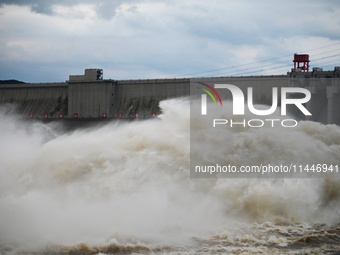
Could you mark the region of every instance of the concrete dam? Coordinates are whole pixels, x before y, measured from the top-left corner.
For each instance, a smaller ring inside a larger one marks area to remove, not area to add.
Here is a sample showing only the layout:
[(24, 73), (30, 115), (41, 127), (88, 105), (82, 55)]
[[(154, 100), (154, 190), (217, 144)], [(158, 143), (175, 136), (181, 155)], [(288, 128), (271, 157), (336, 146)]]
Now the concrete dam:
[[(1, 108), (10, 105), (15, 108), (17, 113), (28, 118), (49, 119), (119, 119), (142, 118), (151, 118), (160, 114), (159, 101), (166, 99), (190, 96), (190, 86), (197, 81), (207, 82), (212, 78), (183, 78), (128, 80), (121, 80), (103, 79), (103, 69), (86, 69), (84, 75), (70, 75), (68, 81), (57, 83), (36, 83), (0, 84), (0, 102)], [(213, 79), (221, 83), (234, 84), (245, 92), (249, 86), (254, 88), (253, 102), (257, 104), (266, 104), (271, 105), (272, 99), (272, 88), (293, 87), (302, 87), (308, 89), (311, 93), (312, 97), (305, 107), (313, 114), (307, 119), (328, 124), (340, 124), (340, 67), (335, 67), (333, 71), (324, 71), (319, 68), (315, 68), (310, 72), (295, 68), (286, 75), (272, 76), (219, 77)], [(222, 99), (231, 99), (231, 95), (225, 94)]]

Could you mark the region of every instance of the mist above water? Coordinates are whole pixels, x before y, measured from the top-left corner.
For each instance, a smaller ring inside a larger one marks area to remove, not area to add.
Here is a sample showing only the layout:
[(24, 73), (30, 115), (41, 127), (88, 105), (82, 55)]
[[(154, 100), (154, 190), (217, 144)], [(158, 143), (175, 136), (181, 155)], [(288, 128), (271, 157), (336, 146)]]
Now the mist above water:
[[(102, 126), (76, 130), (65, 133), (57, 123), (44, 124), (23, 120), (4, 109), (0, 114), (0, 213), (0, 244), (33, 247), (43, 247), (49, 244), (71, 245), (79, 243), (96, 244), (107, 244), (113, 242), (138, 242), (167, 245), (189, 243), (192, 237), (207, 236), (229, 228), (236, 222), (272, 222), (276, 224), (306, 224), (321, 223), (334, 224), (340, 222), (340, 183), (338, 179), (317, 178), (311, 179), (191, 179), (189, 172), (190, 126), (189, 99), (175, 99), (161, 102), (163, 113), (158, 119), (128, 122), (113, 122)], [(303, 157), (305, 161), (319, 159), (327, 162), (340, 162), (340, 127), (310, 122), (300, 122), (298, 126), (284, 136), (281, 131), (274, 128), (262, 131), (236, 129), (229, 133), (232, 143), (223, 143), (229, 153), (230, 161), (244, 161), (251, 165), (264, 156), (269, 162), (274, 153), (289, 161), (290, 157)], [(207, 148), (221, 145), (206, 133), (205, 144)]]

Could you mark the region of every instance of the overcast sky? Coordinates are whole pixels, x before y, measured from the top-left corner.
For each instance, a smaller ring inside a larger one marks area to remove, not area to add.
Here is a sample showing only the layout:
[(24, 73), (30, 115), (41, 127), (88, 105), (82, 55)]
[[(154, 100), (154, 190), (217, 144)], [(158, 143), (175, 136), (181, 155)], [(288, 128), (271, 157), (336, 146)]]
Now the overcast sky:
[(177, 0), (20, 0), (0, 1), (0, 80), (9, 79), (16, 79), (28, 82), (58, 82), (67, 80), (69, 74), (83, 74), (85, 68), (102, 68), (104, 72), (104, 79), (123, 79), (249, 75), (284, 74), (293, 67), (293, 53), (309, 53), (312, 67), (322, 67), (327, 70), (332, 70), (336, 66), (340, 66), (340, 0), (332, 0)]

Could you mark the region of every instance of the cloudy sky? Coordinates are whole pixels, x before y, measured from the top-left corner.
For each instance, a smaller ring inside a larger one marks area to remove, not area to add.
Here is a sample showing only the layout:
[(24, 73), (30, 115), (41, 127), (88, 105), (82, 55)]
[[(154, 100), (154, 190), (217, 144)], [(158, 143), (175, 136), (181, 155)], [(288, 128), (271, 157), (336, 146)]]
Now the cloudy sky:
[(222, 0), (95, 0), (0, 0), (0, 80), (16, 79), (28, 82), (56, 82), (68, 80), (68, 74), (83, 74), (85, 68), (104, 68), (104, 79), (123, 79), (253, 75), (284, 74), (292, 68), (293, 53), (310, 53), (311, 66), (330, 70), (340, 65), (340, 0)]

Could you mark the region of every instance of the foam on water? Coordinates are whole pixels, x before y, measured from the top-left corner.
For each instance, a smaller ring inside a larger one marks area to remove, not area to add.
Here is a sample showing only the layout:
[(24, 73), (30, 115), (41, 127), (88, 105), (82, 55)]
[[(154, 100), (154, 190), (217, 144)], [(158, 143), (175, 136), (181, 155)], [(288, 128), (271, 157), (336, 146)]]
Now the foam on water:
[[(180, 247), (192, 244), (194, 238), (206, 238), (225, 231), (232, 234), (236, 221), (248, 224), (269, 222), (275, 225), (302, 224), (307, 227), (317, 223), (335, 224), (340, 222), (340, 183), (338, 179), (317, 178), (313, 179), (191, 179), (189, 173), (189, 125), (189, 101), (183, 98), (160, 102), (164, 114), (158, 119), (128, 122), (113, 122), (100, 127), (76, 130), (64, 134), (58, 125), (23, 121), (6, 108), (2, 108), (0, 127), (0, 244), (4, 247), (16, 247), (22, 249), (38, 249), (51, 245), (71, 246), (81, 243), (88, 245), (107, 245), (118, 243), (140, 245)], [(229, 162), (245, 161), (250, 164), (258, 160), (271, 161), (277, 154), (287, 160), (299, 157), (305, 160), (319, 160), (340, 163), (340, 127), (333, 125), (323, 125), (311, 122), (300, 122), (298, 127), (282, 136), (282, 129), (266, 131), (252, 130), (243, 131), (237, 130), (230, 132), (230, 143), (225, 144)], [(277, 240), (268, 236), (267, 241), (285, 243), (284, 239)], [(207, 143), (216, 141), (205, 132)], [(205, 144), (208, 148), (213, 145)]]

